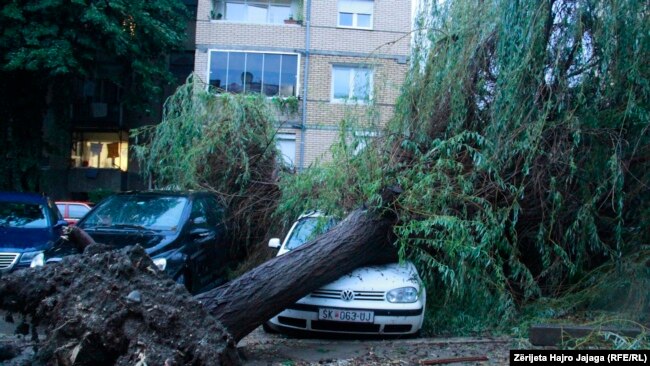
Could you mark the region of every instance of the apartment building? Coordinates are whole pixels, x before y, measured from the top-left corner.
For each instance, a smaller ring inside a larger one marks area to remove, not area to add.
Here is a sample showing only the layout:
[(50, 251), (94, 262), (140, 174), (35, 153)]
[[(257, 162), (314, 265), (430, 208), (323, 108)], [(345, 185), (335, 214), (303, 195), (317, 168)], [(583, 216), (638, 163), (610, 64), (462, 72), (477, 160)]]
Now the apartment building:
[[(148, 188), (148, 182), (143, 179), (137, 162), (129, 151), (134, 142), (130, 135), (130, 129), (159, 123), (162, 117), (162, 107), (165, 97), (172, 94), (178, 85), (183, 84), (194, 68), (196, 16), (192, 16), (187, 23), (187, 37), (179, 50), (170, 51), (166, 56), (169, 70), (175, 78), (176, 84), (166, 87), (161, 98), (156, 102), (152, 102), (147, 110), (135, 112), (125, 107), (125, 86), (131, 81), (127, 80), (116, 80), (115, 75), (119, 75), (122, 66), (114, 60), (97, 55), (95, 62), (96, 66), (92, 75), (76, 80), (71, 90), (72, 100), (70, 107), (70, 135), (61, 134), (53, 120), (48, 120), (44, 129), (44, 138), (60, 152), (48, 156), (46, 166), (42, 168), (41, 184), (50, 196), (57, 199), (89, 200), (89, 193), (100, 191), (115, 192), (129, 190), (139, 190)], [(197, 0), (181, 0), (190, 14), (197, 14)]]
[(330, 145), (337, 139), (341, 120), (347, 116), (358, 120), (359, 128), (356, 133), (373, 137), (392, 115), (395, 102), (406, 73), (411, 29), (411, 0), (198, 0), (194, 73), (219, 92), (254, 92), (297, 101), (298, 112), (283, 116), (278, 123), (277, 143), (286, 161), (298, 169), (308, 168), (316, 159), (328, 159)]

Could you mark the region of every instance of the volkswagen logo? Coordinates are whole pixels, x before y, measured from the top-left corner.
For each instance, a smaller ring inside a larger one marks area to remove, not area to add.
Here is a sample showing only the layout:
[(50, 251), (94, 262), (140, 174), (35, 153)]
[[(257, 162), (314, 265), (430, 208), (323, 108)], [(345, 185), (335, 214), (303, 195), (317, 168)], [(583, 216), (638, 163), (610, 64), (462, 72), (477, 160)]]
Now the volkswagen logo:
[(343, 290), (341, 294), (341, 299), (345, 301), (350, 301), (354, 300), (354, 292), (351, 290)]

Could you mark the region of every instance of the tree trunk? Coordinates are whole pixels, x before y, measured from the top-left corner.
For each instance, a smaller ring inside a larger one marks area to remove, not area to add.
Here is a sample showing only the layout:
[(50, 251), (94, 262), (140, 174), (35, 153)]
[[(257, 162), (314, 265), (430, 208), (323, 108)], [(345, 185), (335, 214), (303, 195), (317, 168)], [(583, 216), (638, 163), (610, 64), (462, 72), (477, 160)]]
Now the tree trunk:
[(104, 365), (128, 365), (142, 361), (151, 364), (232, 365), (239, 362), (235, 349), (236, 343), (252, 330), (310, 292), (361, 266), (391, 262), (397, 259), (392, 232), (393, 218), (371, 211), (357, 210), (326, 234), (285, 255), (270, 260), (227, 284), (192, 298), (181, 285), (177, 285), (161, 272), (155, 270), (155, 265), (140, 246), (128, 247), (118, 251), (105, 251), (108, 247), (93, 242), (82, 229), (74, 229), (69, 235), (69, 239), (85, 250), (83, 254), (64, 258), (62, 262), (35, 269), (23, 270), (3, 276), (0, 282), (0, 309), (29, 315), (33, 324), (46, 328), (47, 340), (40, 342), (34, 360), (38, 363), (77, 365), (91, 364)]
[(357, 268), (366, 265), (387, 263), (397, 260), (397, 252), (393, 246), (392, 219), (362, 210), (356, 210), (342, 222), (324, 235), (284, 255), (270, 260), (228, 283), (205, 293), (197, 295), (195, 299), (201, 301), (206, 309), (225, 326), (229, 334), (238, 341), (258, 326), (307, 294)]

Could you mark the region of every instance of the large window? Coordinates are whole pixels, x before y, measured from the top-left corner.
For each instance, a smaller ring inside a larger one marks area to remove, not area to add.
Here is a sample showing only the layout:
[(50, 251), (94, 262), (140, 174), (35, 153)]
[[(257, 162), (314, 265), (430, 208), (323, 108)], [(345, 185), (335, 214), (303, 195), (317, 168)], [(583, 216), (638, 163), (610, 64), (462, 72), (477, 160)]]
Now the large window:
[(269, 96), (280, 96), (285, 97), (297, 95), (298, 56), (293, 54), (260, 53), (254, 52), (212, 51), (211, 55), (209, 75), (210, 85), (221, 91), (233, 93), (259, 93)]
[(338, 5), (338, 26), (343, 27), (347, 27), (367, 29), (372, 29), (373, 19), (373, 14), (374, 0), (339, 0)]
[(281, 24), (292, 15), (291, 0), (227, 0), (225, 3), (225, 19), (229, 21), (233, 21), (255, 23), (272, 23)]
[(73, 146), (71, 156), (71, 166), (77, 168), (96, 168), (119, 169), (123, 171), (127, 171), (128, 165), (128, 133), (113, 132), (115, 133), (79, 133), (73, 134)]
[(333, 66), (332, 71), (332, 94), (331, 98), (333, 102), (351, 102), (364, 103), (369, 101), (372, 97), (373, 75), (373, 70), (367, 67), (351, 66)]

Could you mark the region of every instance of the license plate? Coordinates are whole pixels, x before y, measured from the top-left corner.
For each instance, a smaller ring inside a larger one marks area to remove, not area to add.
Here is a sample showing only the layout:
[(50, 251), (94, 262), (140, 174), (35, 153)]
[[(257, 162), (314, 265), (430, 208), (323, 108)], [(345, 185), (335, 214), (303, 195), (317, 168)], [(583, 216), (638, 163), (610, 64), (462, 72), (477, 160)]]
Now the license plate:
[(366, 311), (348, 310), (342, 309), (320, 308), (319, 311), (319, 320), (337, 321), (344, 322), (353, 322), (372, 323), (374, 320), (374, 311)]

